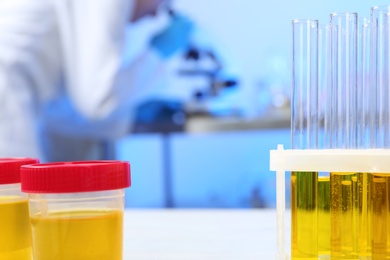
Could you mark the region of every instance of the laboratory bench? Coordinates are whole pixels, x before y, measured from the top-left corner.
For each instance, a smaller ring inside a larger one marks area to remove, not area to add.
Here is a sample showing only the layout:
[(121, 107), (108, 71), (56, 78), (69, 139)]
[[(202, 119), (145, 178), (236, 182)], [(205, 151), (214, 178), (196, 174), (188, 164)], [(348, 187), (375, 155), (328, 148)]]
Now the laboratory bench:
[(258, 131), (268, 129), (284, 129), (290, 128), (291, 123), (290, 119), (291, 115), (290, 110), (274, 110), (276, 111), (271, 111), (260, 117), (250, 117), (230, 116), (214, 117), (206, 115), (196, 115), (188, 117), (188, 118), (184, 127), (184, 131), (191, 134), (198, 133), (207, 133), (220, 132), (235, 131), (233, 132), (242, 131)]
[(131, 165), (132, 179), (132, 186), (126, 190), (126, 207), (131, 208), (242, 208), (275, 207), (275, 196), (276, 192), (275, 173), (269, 170), (269, 156), (270, 150), (276, 149), (278, 144), (284, 144), (287, 148), (290, 141), (290, 131), (286, 128), (280, 129), (268, 129), (245, 131), (210, 132), (197, 134), (179, 133), (173, 133), (168, 135), (156, 134), (144, 134), (130, 135), (117, 143), (116, 150), (117, 159), (129, 161)]
[(215, 260), (219, 259), (230, 260), (274, 259), (277, 251), (276, 242), (276, 209), (232, 209), (228, 210), (208, 209), (126, 209), (124, 220), (124, 260), (204, 260)]
[(197, 134), (177, 133), (166, 136), (159, 134), (143, 134), (131, 135), (122, 139), (117, 143), (116, 150), (117, 159), (129, 161), (131, 165), (132, 177), (132, 187), (126, 190), (126, 207), (143, 208), (158, 208), (162, 207), (183, 208), (234, 208), (275, 207), (275, 173), (269, 170), (269, 151), (276, 148), (278, 144), (289, 144), (290, 136), (290, 129), (265, 129), (254, 131), (218, 132)]
[(247, 117), (247, 118), (240, 116), (223, 116), (217, 117), (206, 114), (202, 114), (187, 116), (184, 122), (177, 123), (172, 121), (166, 122), (156, 122), (138, 123), (134, 125), (131, 131), (131, 134), (155, 133), (166, 134), (183, 133), (192, 134), (207, 133), (247, 131), (252, 131), (268, 129), (275, 129), (290, 128), (291, 123), (290, 118), (290, 111), (279, 111), (270, 113), (266, 116), (260, 117)]

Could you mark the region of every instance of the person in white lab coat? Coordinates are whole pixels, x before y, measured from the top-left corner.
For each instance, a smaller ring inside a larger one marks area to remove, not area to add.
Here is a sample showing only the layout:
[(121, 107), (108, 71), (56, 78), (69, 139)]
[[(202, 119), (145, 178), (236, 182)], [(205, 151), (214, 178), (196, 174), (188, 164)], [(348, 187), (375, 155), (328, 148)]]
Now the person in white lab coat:
[[(191, 32), (192, 24), (182, 17), (175, 18), (169, 26), (150, 40), (150, 50), (143, 53), (134, 61), (123, 61), (125, 30), (129, 22), (134, 22), (148, 15), (156, 13), (159, 6), (167, 1), (161, 0), (1, 0), (0, 7), (0, 157), (15, 157), (27, 156), (40, 158), (44, 161), (62, 160), (60, 156), (50, 158), (51, 153), (55, 154), (63, 148), (69, 152), (76, 153), (74, 158), (85, 159), (94, 159), (98, 156), (83, 154), (84, 146), (87, 153), (97, 140), (114, 139), (126, 134), (131, 123), (130, 112), (148, 92), (151, 81), (164, 60), (186, 44)], [(69, 141), (80, 140), (79, 145), (66, 147)], [(50, 140), (59, 137), (55, 143)], [(42, 136), (42, 143), (38, 135)]]

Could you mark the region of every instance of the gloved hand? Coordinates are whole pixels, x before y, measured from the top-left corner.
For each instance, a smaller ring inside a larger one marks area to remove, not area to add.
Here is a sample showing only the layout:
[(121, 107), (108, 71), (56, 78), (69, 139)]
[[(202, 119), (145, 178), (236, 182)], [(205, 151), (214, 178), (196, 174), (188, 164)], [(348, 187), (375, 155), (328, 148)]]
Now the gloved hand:
[(187, 18), (178, 14), (172, 16), (170, 24), (165, 29), (158, 33), (152, 38), (150, 43), (153, 48), (164, 58), (168, 58), (174, 54), (181, 49), (187, 47), (194, 27), (193, 23)]

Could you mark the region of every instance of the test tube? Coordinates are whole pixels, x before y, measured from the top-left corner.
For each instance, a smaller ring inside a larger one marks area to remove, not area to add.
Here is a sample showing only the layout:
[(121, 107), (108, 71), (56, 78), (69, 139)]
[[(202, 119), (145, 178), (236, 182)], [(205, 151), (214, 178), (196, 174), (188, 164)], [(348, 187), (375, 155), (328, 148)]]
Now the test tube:
[[(317, 148), (318, 136), (317, 138), (318, 122), (317, 116), (318, 96), (318, 20), (304, 19), (296, 19), (292, 21), (293, 38), (292, 101), (291, 128), (291, 145), (292, 149), (313, 149)], [(291, 252), (292, 258), (318, 259), (317, 202), (317, 188), (318, 172), (291, 172), (291, 179)]]
[[(330, 131), (331, 127), (330, 113), (332, 107), (328, 99), (330, 96), (331, 85), (330, 64), (330, 28), (329, 24), (319, 24), (318, 37), (318, 85), (318, 112), (319, 116), (318, 121), (318, 127), (319, 131), (318, 136), (318, 149), (330, 149), (331, 139)], [(330, 179), (329, 172), (318, 172), (318, 185), (317, 189), (318, 193), (317, 197), (318, 219), (318, 249), (319, 259), (329, 259), (330, 255)]]
[(317, 125), (318, 121), (317, 116), (318, 97), (317, 93), (318, 89), (318, 20), (304, 19), (296, 19), (292, 21), (293, 31), (293, 49), (292, 84), (291, 136), (291, 145), (292, 149), (313, 149), (317, 148)]
[(320, 175), (318, 178), (318, 253), (320, 259), (329, 259), (330, 255), (330, 234), (331, 230), (330, 215), (330, 177), (327, 175)]
[[(372, 53), (374, 59), (372, 63), (373, 83), (373, 87), (376, 91), (376, 96), (377, 102), (375, 122), (377, 125), (375, 136), (375, 144), (377, 148), (390, 148), (389, 136), (390, 132), (389, 126), (390, 120), (390, 99), (389, 95), (390, 71), (390, 54), (389, 50), (390, 38), (390, 6), (373, 6), (371, 10), (372, 36)], [(371, 183), (372, 213), (372, 259), (390, 259), (390, 214), (389, 210), (390, 204), (390, 176), (386, 174), (373, 173)]]
[(372, 243), (372, 225), (371, 202), (371, 191), (372, 173), (357, 173), (357, 189), (354, 191), (357, 195), (357, 203), (358, 230), (358, 251), (359, 259), (362, 260), (371, 259)]
[(388, 209), (390, 208), (390, 196), (389, 192), (390, 188), (390, 177), (386, 174), (373, 174), (372, 179), (372, 236), (372, 260), (377, 260), (390, 259), (390, 214)]
[[(357, 148), (357, 57), (357, 27), (358, 17), (357, 13), (347, 12), (336, 12), (330, 14), (331, 38), (332, 94), (332, 105), (334, 109), (332, 112), (332, 147), (335, 148), (353, 149)], [(358, 221), (356, 204), (357, 196), (356, 191), (357, 181), (357, 177), (356, 173), (336, 172), (331, 172), (330, 177), (330, 191), (331, 203), (330, 207), (331, 227), (331, 259), (358, 259), (357, 237)]]
[(332, 105), (329, 101), (331, 94), (331, 84), (330, 55), (330, 28), (329, 24), (320, 24), (318, 31), (318, 88), (318, 130), (319, 128), (318, 137), (318, 148), (323, 148), (327, 149), (331, 148), (331, 122), (330, 118), (331, 113)]
[(374, 61), (372, 62), (373, 76), (374, 77), (373, 86), (376, 92), (376, 99), (377, 103), (376, 112), (376, 142), (375, 144), (376, 148), (390, 148), (390, 99), (389, 95), (390, 91), (389, 89), (390, 79), (390, 57), (389, 46), (390, 42), (389, 23), (388, 14), (390, 10), (390, 6), (375, 6), (371, 8), (371, 16), (373, 28), (372, 47)]
[(372, 81), (370, 66), (372, 61), (371, 44), (372, 44), (371, 37), (371, 25), (370, 18), (364, 17), (359, 19), (358, 42), (358, 90), (357, 95), (358, 103), (357, 101), (358, 121), (358, 148), (360, 149), (375, 148), (375, 144), (373, 140), (373, 134), (375, 130), (375, 117), (376, 95), (375, 88), (372, 87)]
[(332, 87), (332, 105), (334, 108), (332, 118), (332, 126), (333, 135), (332, 144), (333, 148), (353, 149), (357, 148), (357, 21), (357, 13), (345, 12), (336, 12), (331, 14), (331, 45)]
[[(371, 138), (374, 128), (375, 108), (375, 104), (374, 100), (375, 94), (372, 90), (371, 78), (370, 73), (371, 51), (371, 27), (370, 18), (363, 17), (359, 19), (358, 36), (358, 101), (357, 105), (358, 113), (358, 148), (361, 149), (373, 148), (373, 142)], [(371, 173), (361, 172), (357, 174), (357, 187), (356, 192), (357, 196), (358, 220), (358, 250), (359, 259), (362, 260), (371, 259), (371, 239), (372, 241), (371, 231), (372, 227), (371, 222)]]

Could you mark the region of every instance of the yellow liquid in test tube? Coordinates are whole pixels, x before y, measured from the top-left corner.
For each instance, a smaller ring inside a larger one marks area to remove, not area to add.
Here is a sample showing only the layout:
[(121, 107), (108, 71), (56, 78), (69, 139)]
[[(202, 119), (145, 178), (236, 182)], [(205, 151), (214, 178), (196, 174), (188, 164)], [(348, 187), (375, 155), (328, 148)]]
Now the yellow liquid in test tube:
[(359, 260), (367, 260), (371, 259), (371, 251), (372, 235), (371, 200), (371, 183), (372, 175), (369, 173), (357, 173), (358, 188), (358, 208), (359, 216), (358, 224), (359, 228), (358, 235), (358, 250)]
[(0, 260), (32, 260), (31, 239), (31, 230), (30, 226), (28, 204), (27, 200), (16, 197), (0, 197)]
[(390, 259), (390, 192), (390, 179), (389, 175), (379, 174), (372, 174), (372, 191), (372, 226), (373, 230), (372, 239), (372, 260), (381, 260)]
[(330, 182), (330, 186), (331, 202), (330, 206), (331, 220), (331, 259), (358, 259), (358, 212), (357, 205), (358, 207), (357, 184), (357, 177), (355, 173), (331, 173)]
[(331, 228), (330, 221), (330, 176), (319, 176), (318, 179), (318, 250), (320, 259), (328, 259), (330, 256), (330, 232)]
[(52, 213), (47, 216), (36, 216), (32, 217), (33, 249), (34, 260), (122, 260), (123, 219), (123, 211), (104, 211), (98, 212), (76, 211), (74, 212), (66, 212)]
[(318, 259), (318, 240), (317, 193), (318, 172), (291, 172), (291, 222), (291, 251), (292, 259)]

